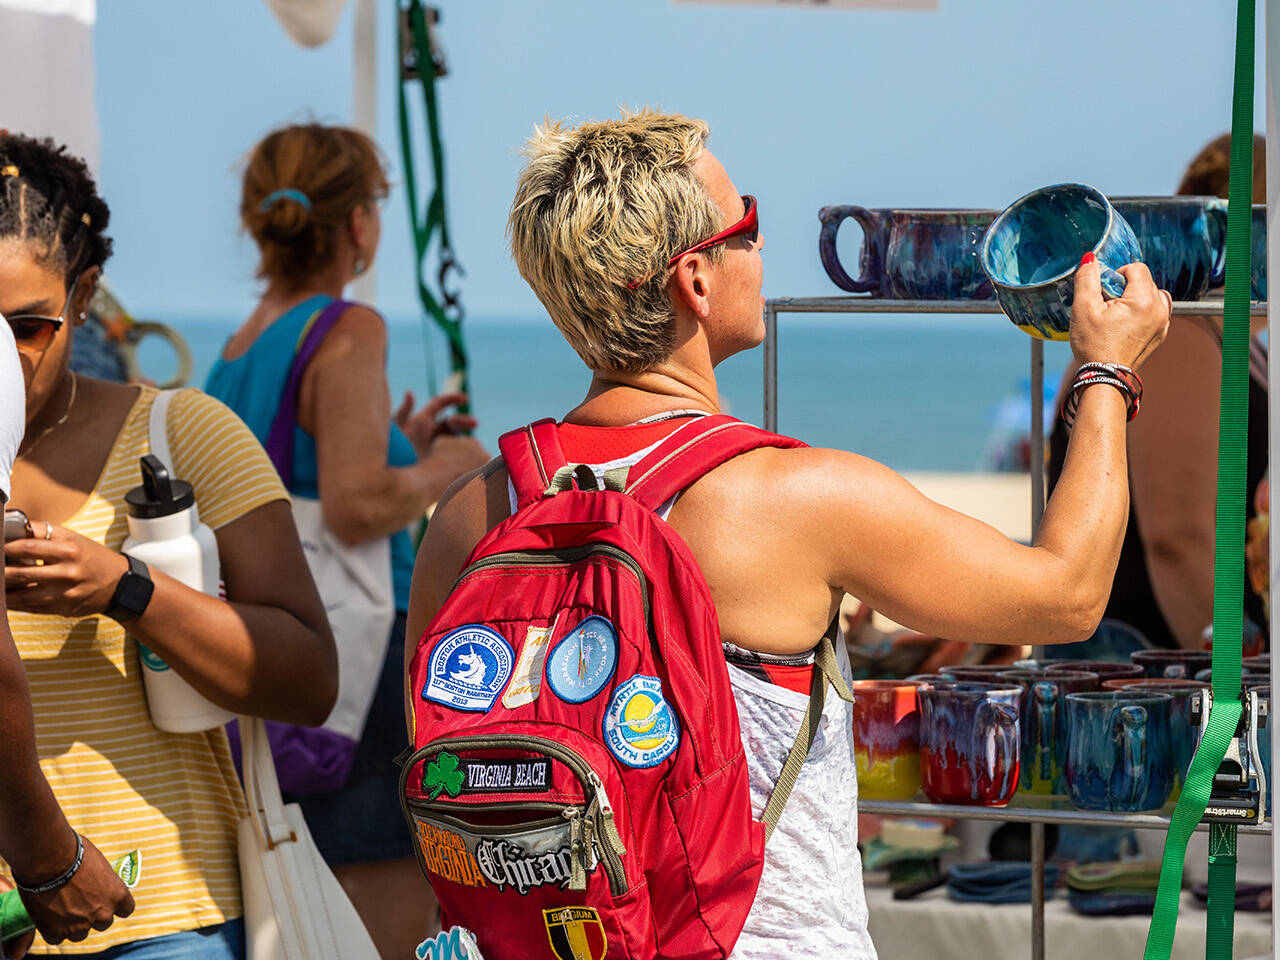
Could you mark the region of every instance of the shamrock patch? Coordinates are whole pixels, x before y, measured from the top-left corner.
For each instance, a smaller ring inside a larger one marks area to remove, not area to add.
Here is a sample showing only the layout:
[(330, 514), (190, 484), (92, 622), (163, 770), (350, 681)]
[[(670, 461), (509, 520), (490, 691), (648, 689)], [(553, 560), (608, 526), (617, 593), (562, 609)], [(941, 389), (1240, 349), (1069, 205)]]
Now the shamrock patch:
[(443, 751), (432, 761), (428, 762), (424, 770), (422, 785), (424, 791), (429, 791), (428, 800), (435, 800), (442, 792), (446, 792), (452, 797), (456, 797), (461, 793), (464, 781), (464, 773), (460, 768), (459, 758), (455, 755)]

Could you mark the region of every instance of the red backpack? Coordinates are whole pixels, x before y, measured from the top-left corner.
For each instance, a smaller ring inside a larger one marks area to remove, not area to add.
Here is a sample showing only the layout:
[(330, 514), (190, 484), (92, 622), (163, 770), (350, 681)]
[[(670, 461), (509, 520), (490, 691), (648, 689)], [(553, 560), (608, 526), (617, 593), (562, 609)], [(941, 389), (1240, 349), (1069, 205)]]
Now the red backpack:
[(479, 541), (443, 606), (418, 642), (410, 671), (415, 750), (403, 766), (400, 796), (422, 867), (442, 906), (445, 922), (470, 928), (487, 957), (580, 960), (728, 957), (745, 922), (760, 880), (767, 823), (775, 822), (815, 733), (831, 658), (820, 656), (806, 721), (761, 823), (752, 817), (747, 768), (716, 615), (707, 585), (688, 547), (654, 511), (709, 470), (752, 448), (804, 446), (725, 416), (711, 416), (680, 427), (623, 477), (607, 474), (603, 490), (589, 467), (565, 463), (554, 421), (544, 420), (501, 437), (500, 448), (518, 497), (518, 510)]

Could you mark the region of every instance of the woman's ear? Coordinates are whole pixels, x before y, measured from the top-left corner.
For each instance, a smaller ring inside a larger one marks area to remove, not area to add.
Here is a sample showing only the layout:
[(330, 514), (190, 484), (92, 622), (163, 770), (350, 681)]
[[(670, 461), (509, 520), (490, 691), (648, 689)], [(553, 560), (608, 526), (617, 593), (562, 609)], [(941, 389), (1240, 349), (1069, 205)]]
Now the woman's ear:
[(102, 274), (101, 266), (93, 266), (81, 273), (76, 282), (75, 291), (70, 307), (70, 319), (76, 327), (83, 324), (87, 318), (89, 307), (95, 293)]

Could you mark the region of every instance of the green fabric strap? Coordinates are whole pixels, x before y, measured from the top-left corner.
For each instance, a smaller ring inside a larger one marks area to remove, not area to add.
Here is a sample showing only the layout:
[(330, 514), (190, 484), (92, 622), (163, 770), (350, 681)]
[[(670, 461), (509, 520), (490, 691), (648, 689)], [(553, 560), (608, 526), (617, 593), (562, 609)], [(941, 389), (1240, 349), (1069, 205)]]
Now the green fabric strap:
[(765, 827), (766, 843), (775, 829), (806, 760), (820, 724), (825, 702), (825, 690), (828, 683), (832, 685), (841, 699), (851, 703), (854, 697), (839, 668), (832, 638), (829, 632), (822, 639), (816, 649), (809, 703), (796, 738), (791, 748), (761, 817)]
[[(1213, 703), (1206, 730), (1195, 754), (1169, 828), (1155, 907), (1144, 954), (1145, 960), (1169, 960), (1176, 927), (1186, 844), (1204, 814), (1214, 777), (1237, 730), (1241, 715), (1241, 656), (1243, 617), (1246, 457), (1249, 376), (1248, 371), (1254, 60), (1254, 0), (1238, 0), (1227, 244), (1227, 279), (1225, 291), (1214, 583)], [(1236, 826), (1211, 823), (1209, 924), (1206, 947), (1207, 960), (1230, 960), (1234, 901)]]
[[(449, 346), (451, 377), (449, 388), (468, 392), (468, 358), (462, 331), (463, 310), (455, 295), (444, 288), (450, 271), (460, 271), (452, 250), (446, 209), (444, 151), (440, 130), (435, 85), (435, 71), (425, 11), (420, 0), (409, 0), (405, 6), (396, 0), (397, 14), (403, 12), (407, 19), (424, 99), (425, 117), (434, 183), (425, 211), (420, 207), (407, 90), (410, 80), (403, 76), (399, 85), (398, 111), (405, 184), (412, 235), (417, 259), (416, 280), (420, 301), (427, 316), (431, 318), (443, 333)], [(439, 296), (432, 292), (426, 277), (427, 262), (433, 241), (439, 235), (440, 265), (438, 282)], [(428, 380), (432, 393), (438, 392), (434, 370), (428, 363)], [(465, 404), (461, 412), (470, 412)]]

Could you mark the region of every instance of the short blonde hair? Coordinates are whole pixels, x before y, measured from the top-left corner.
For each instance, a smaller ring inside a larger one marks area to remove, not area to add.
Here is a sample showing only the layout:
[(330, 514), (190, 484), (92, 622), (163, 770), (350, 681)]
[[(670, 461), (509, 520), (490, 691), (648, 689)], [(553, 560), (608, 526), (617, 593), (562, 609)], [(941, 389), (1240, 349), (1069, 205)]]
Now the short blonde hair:
[[(528, 162), (520, 174), (508, 224), (511, 252), (518, 268), (571, 346), (591, 369), (639, 372), (667, 359), (675, 343), (674, 314), (667, 289), (667, 262), (671, 256), (722, 230), (723, 214), (691, 167), (703, 151), (709, 130), (704, 121), (646, 110), (624, 113), (621, 119), (570, 126), (548, 120), (537, 128), (523, 150)], [(705, 252), (714, 261), (723, 256), (722, 247)], [(628, 282), (644, 281), (633, 291)]]

